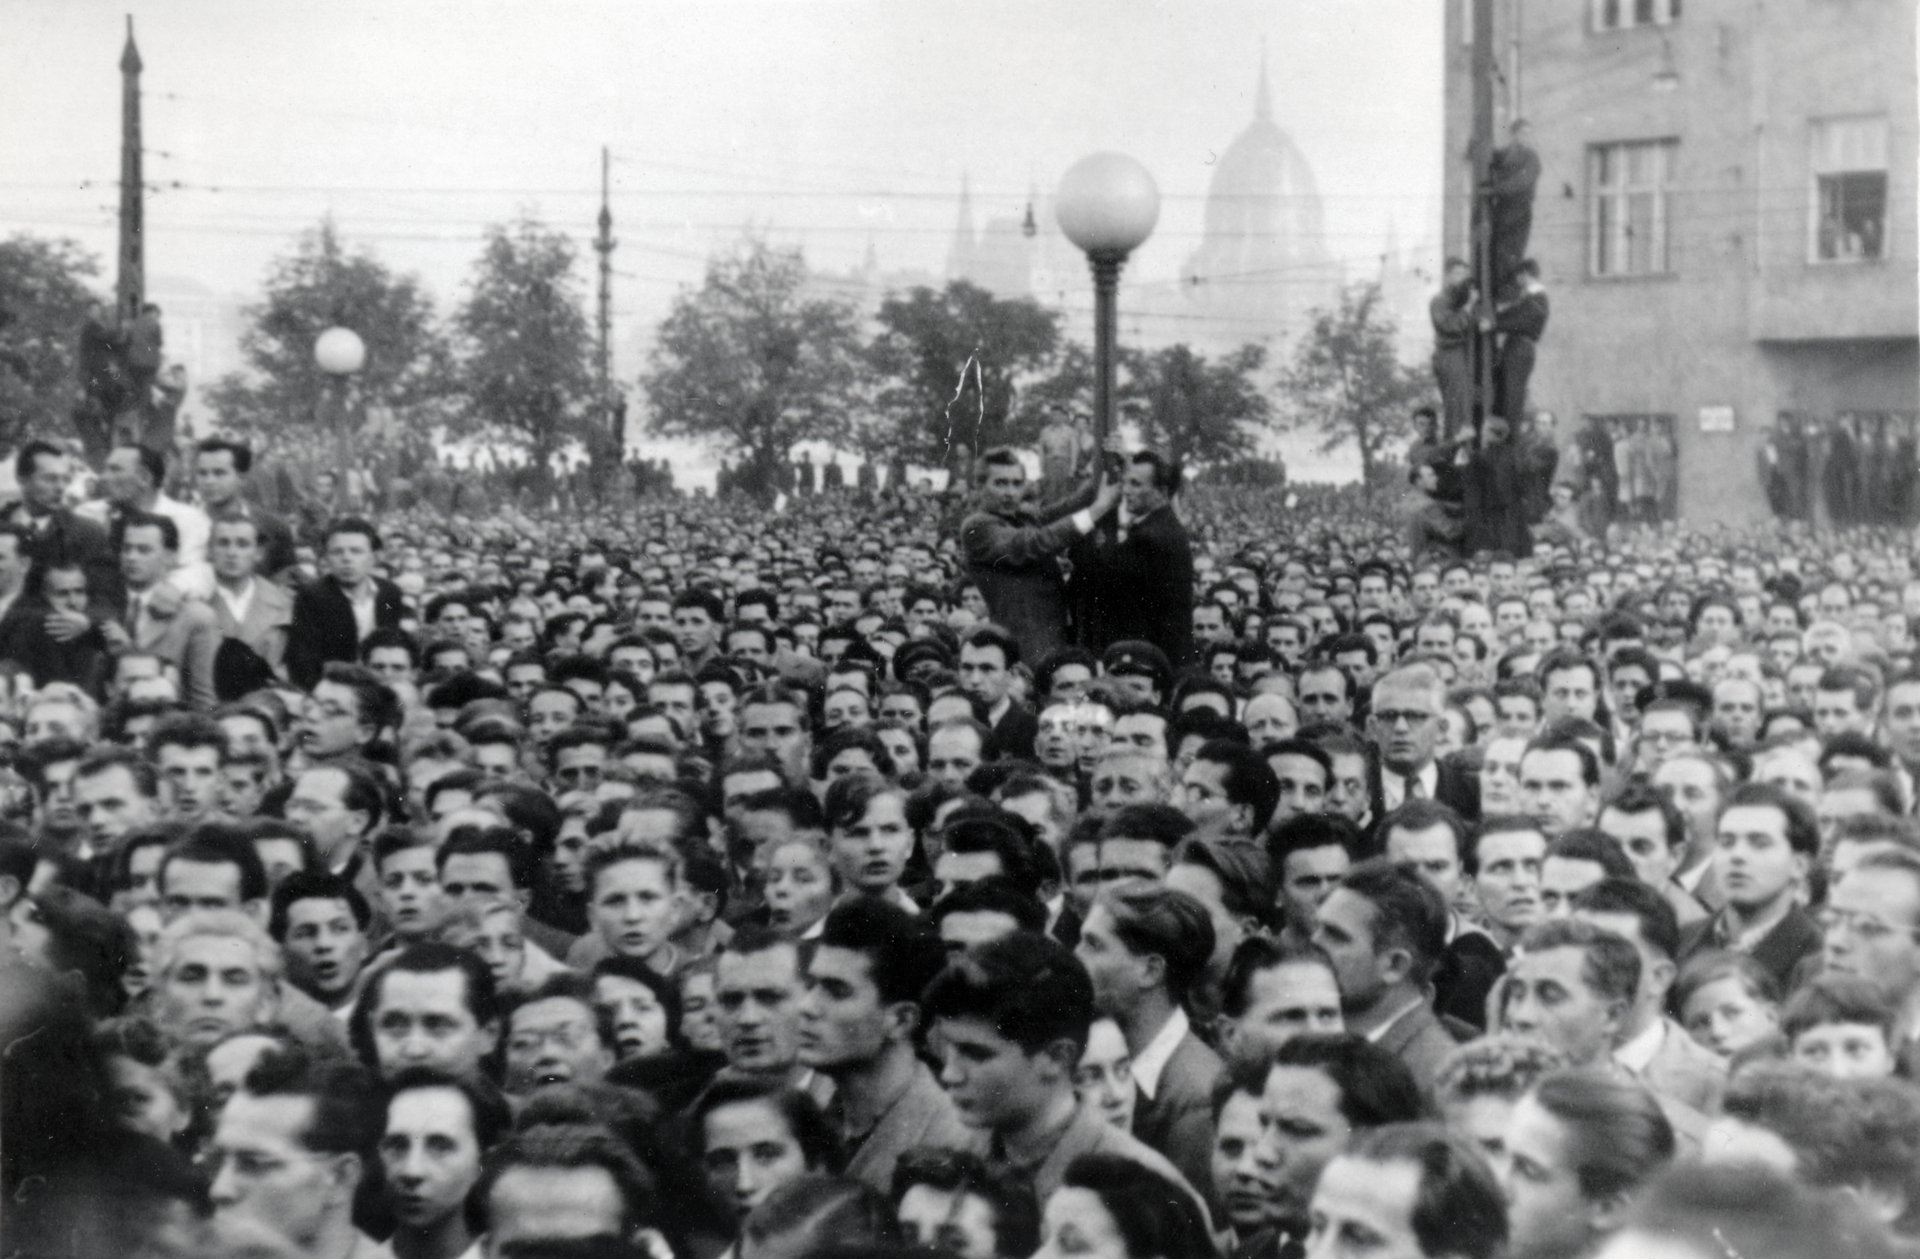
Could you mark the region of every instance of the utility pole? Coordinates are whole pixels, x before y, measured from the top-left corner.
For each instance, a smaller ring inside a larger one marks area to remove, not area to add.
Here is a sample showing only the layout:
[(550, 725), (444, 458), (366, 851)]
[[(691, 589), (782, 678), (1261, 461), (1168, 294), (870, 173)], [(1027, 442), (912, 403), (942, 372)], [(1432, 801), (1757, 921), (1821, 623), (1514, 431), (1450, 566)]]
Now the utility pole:
[[(1473, 42), (1472, 50), (1471, 227), (1473, 276), (1481, 308), (1490, 313), (1495, 296), (1495, 278), (1492, 254), (1490, 172), (1494, 135), (1494, 79), (1498, 60), (1493, 26), (1494, 0), (1472, 0)], [(1473, 384), (1471, 415), (1476, 440), (1493, 395), (1493, 334), (1476, 326), (1469, 334), (1469, 355)]]
[(598, 235), (594, 247), (599, 256), (597, 318), (597, 373), (600, 395), (606, 408), (610, 429), (614, 409), (610, 365), (611, 301), (611, 257), (616, 245), (612, 232), (609, 179), (610, 157), (608, 147), (602, 146), (602, 202), (598, 218)]
[(119, 67), (123, 77), (122, 131), (116, 305), (121, 327), (129, 327), (139, 317), (144, 300), (144, 191), (139, 77), (143, 67), (133, 36), (133, 18), (127, 15), (127, 37)]

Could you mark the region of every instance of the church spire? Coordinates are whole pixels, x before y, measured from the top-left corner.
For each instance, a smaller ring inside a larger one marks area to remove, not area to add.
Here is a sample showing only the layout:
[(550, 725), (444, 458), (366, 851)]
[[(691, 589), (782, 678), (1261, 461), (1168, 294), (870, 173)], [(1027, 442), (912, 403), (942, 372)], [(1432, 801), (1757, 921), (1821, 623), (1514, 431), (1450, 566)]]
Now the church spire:
[(969, 175), (963, 170), (957, 221), (947, 260), (947, 274), (949, 279), (972, 279), (977, 248), (977, 240), (972, 213)]
[(1267, 59), (1266, 45), (1263, 37), (1262, 41), (1260, 66), (1256, 89), (1255, 112), (1256, 120), (1271, 121), (1272, 115)]

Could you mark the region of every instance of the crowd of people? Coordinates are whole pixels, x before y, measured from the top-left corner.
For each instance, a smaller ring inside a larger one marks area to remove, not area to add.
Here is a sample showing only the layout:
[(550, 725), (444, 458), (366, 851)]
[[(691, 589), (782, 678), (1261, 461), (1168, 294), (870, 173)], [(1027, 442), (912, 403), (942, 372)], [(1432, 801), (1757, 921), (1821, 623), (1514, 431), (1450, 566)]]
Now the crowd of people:
[(560, 511), (371, 494), (284, 507), (244, 441), (204, 439), (183, 471), (150, 447), (115, 446), (80, 504), (69, 451), (34, 441), (16, 456), (20, 494), (0, 538), (0, 1250), (21, 1255), (325, 1259), (1497, 1259), (1910, 1256), (1920, 1238), (1920, 828), (1920, 679), (1912, 634), (1920, 598), (1909, 538), (1890, 531), (1688, 531), (1630, 521), (1505, 547), (1428, 546), (1352, 489), (1182, 491), (1179, 470), (1150, 452), (1091, 451), (1045, 478), (1064, 498), (1039, 505), (1015, 452), (986, 450), (944, 495), (888, 481), (873, 492), (587, 501)]

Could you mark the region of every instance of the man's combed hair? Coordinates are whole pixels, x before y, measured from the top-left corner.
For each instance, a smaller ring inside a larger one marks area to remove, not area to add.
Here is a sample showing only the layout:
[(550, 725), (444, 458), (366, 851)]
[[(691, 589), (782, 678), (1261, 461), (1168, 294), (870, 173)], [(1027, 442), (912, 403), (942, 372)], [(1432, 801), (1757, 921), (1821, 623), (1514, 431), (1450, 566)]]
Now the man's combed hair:
[(1508, 1241), (1507, 1205), (1504, 1193), (1483, 1158), (1462, 1136), (1434, 1123), (1398, 1123), (1356, 1132), (1341, 1157), (1378, 1165), (1410, 1164), (1420, 1173), (1410, 1221), (1422, 1254), (1455, 1256), (1459, 1259), (1493, 1259), (1504, 1252)]
[(1111, 915), (1115, 935), (1128, 950), (1137, 955), (1154, 955), (1162, 958), (1168, 993), (1176, 1003), (1183, 1003), (1204, 972), (1214, 952), (1215, 934), (1208, 911), (1198, 900), (1185, 893), (1157, 883), (1136, 879), (1110, 885), (1099, 893), (1095, 903)]
[(1316, 1070), (1328, 1077), (1340, 1091), (1339, 1110), (1353, 1128), (1362, 1129), (1392, 1123), (1412, 1122), (1428, 1118), (1431, 1112), (1419, 1085), (1404, 1060), (1353, 1032), (1303, 1034), (1291, 1038), (1275, 1050), (1267, 1068), (1294, 1067)]
[(946, 958), (941, 942), (919, 918), (892, 904), (873, 897), (854, 899), (833, 908), (824, 919), (817, 945), (859, 952), (866, 958), (882, 1003), (917, 1001), (945, 966)]
[(320, 1057), (296, 1043), (265, 1051), (245, 1076), (243, 1090), (254, 1097), (293, 1096), (312, 1099), (313, 1115), (302, 1138), (303, 1146), (318, 1153), (369, 1155), (381, 1129), (381, 1109), (373, 1078), (365, 1068), (343, 1057)]
[(1582, 977), (1591, 989), (1604, 999), (1631, 1002), (1636, 995), (1641, 973), (1640, 955), (1631, 942), (1616, 933), (1579, 919), (1550, 919), (1530, 927), (1520, 939), (1517, 950), (1526, 954), (1565, 948), (1579, 949), (1584, 955)]
[(928, 1019), (978, 1019), (1031, 1055), (1061, 1041), (1070, 1042), (1079, 1052), (1084, 1049), (1093, 1014), (1093, 987), (1085, 966), (1060, 943), (1040, 933), (1020, 931), (976, 947), (951, 960), (927, 990), (924, 1003)]
[(603, 1126), (580, 1124), (539, 1124), (518, 1132), (491, 1151), (470, 1197), (478, 1206), (483, 1222), (491, 1228), (492, 1190), (503, 1176), (516, 1169), (572, 1170), (598, 1168), (610, 1177), (623, 1203), (624, 1233), (653, 1224), (657, 1199), (656, 1179), (620, 1139)]
[(1625, 1194), (1652, 1177), (1676, 1156), (1675, 1132), (1655, 1096), (1637, 1081), (1594, 1070), (1568, 1070), (1544, 1077), (1527, 1096), (1561, 1122), (1581, 1193), (1590, 1201), (1601, 1201)]

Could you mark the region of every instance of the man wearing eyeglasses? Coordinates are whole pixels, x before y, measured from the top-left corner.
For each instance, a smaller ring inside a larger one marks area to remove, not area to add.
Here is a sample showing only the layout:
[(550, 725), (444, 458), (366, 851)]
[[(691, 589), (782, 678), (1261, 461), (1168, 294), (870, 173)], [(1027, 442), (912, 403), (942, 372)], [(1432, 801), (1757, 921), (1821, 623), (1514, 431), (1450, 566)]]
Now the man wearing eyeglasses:
[(599, 1085), (616, 1059), (611, 1040), (592, 1002), (592, 981), (572, 972), (556, 974), (527, 993), (507, 1014), (505, 1088), (508, 1093), (521, 1096), (552, 1084)]
[(1409, 800), (1426, 798), (1440, 802), (1471, 823), (1480, 816), (1478, 785), (1474, 775), (1457, 766), (1436, 760), (1444, 692), (1440, 677), (1426, 665), (1413, 665), (1384, 675), (1374, 686), (1368, 729), (1380, 760), (1385, 812), (1391, 812)]
[(1893, 1042), (1898, 1056), (1911, 1067), (1920, 1053), (1915, 1044), (1920, 1040), (1920, 857), (1889, 845), (1867, 854), (1835, 883), (1818, 921), (1824, 932), (1822, 970), (1826, 973), (1856, 976), (1874, 984), (1896, 1014)]

